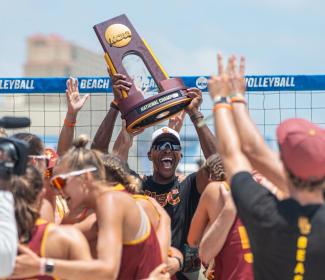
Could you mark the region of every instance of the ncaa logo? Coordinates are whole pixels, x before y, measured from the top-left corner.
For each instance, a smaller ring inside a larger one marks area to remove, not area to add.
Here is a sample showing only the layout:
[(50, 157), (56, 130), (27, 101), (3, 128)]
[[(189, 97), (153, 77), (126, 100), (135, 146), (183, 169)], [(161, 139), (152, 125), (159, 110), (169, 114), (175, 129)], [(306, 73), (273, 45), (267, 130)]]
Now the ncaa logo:
[(203, 77), (199, 77), (198, 79), (197, 77), (196, 84), (197, 88), (201, 89), (202, 90), (207, 88), (208, 81), (207, 78)]

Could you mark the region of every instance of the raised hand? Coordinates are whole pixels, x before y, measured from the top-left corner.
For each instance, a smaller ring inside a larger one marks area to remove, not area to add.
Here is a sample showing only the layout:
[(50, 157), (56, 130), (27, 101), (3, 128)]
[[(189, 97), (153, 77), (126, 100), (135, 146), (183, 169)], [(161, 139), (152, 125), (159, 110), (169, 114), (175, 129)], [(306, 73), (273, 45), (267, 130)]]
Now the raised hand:
[(89, 96), (89, 94), (87, 94), (81, 97), (79, 94), (78, 85), (78, 80), (72, 77), (67, 80), (66, 86), (67, 84), (66, 95), (67, 99), (68, 113), (72, 115), (76, 116), (85, 103)]
[(186, 113), (185, 110), (182, 110), (182, 111), (175, 115), (169, 119), (168, 127), (172, 128), (173, 129), (179, 133), (181, 129), (182, 128)]
[(186, 90), (187, 92), (187, 96), (192, 98), (192, 100), (190, 104), (185, 109), (188, 114), (191, 115), (199, 111), (199, 108), (202, 103), (203, 99), (202, 98), (202, 92), (197, 88), (190, 88)]
[(245, 58), (243, 57), (240, 58), (240, 62), (239, 69), (237, 65), (237, 60), (235, 56), (231, 56), (228, 63), (229, 67), (229, 84), (230, 94), (238, 94), (236, 93), (244, 94), (246, 86), (245, 81), (244, 72), (245, 74)]
[(116, 100), (117, 104), (119, 100), (123, 98), (126, 98), (130, 89), (132, 85), (132, 83), (127, 81), (127, 77), (125, 75), (116, 73), (114, 75), (108, 67), (108, 72), (112, 80), (112, 85), (115, 102)]
[(212, 99), (213, 99), (218, 96), (222, 96), (225, 97), (229, 96), (230, 92), (229, 83), (229, 63), (226, 72), (223, 65), (223, 58), (222, 56), (219, 52), (217, 56), (218, 68), (218, 75), (214, 75), (209, 79), (208, 84), (209, 92)]

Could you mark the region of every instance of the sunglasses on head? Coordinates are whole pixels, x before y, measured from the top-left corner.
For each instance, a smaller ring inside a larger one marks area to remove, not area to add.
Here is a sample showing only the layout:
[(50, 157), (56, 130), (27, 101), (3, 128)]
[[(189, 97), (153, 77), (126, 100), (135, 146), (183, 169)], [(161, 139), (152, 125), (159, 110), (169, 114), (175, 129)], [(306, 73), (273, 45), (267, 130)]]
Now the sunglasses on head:
[(178, 144), (173, 143), (168, 141), (163, 141), (165, 142), (158, 142), (152, 145), (152, 149), (157, 150), (155, 151), (159, 151), (166, 150), (167, 148), (173, 151), (179, 151), (181, 150), (181, 146)]
[(50, 182), (53, 187), (60, 192), (63, 190), (66, 185), (67, 181), (68, 178), (81, 175), (86, 173), (95, 171), (98, 169), (95, 167), (89, 167), (91, 168), (87, 168), (70, 172), (69, 173), (61, 174), (57, 175), (50, 179)]
[(30, 155), (28, 156), (33, 162), (40, 161), (45, 161), (46, 165), (47, 168), (49, 165), (50, 157), (46, 155)]

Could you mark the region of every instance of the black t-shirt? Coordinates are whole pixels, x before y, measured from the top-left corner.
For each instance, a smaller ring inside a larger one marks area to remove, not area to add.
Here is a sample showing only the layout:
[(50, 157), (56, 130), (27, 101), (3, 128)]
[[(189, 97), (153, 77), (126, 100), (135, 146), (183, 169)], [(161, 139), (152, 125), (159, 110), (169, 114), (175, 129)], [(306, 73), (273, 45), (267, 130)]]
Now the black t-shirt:
[[(231, 184), (232, 194), (238, 210), (238, 214), (246, 228), (248, 233), (254, 258), (254, 274), (256, 280), (268, 280), (301, 279), (308, 280), (323, 279), (325, 274), (325, 206), (320, 204), (313, 204), (302, 206), (294, 199), (288, 199), (280, 201), (270, 192), (265, 188), (255, 182), (250, 173), (246, 172), (238, 172), (232, 179)], [(300, 230), (298, 224), (302, 217), (307, 217), (311, 226), (310, 234), (306, 234), (307, 240), (305, 253), (300, 251), (299, 256), (304, 259), (303, 264), (299, 266), (299, 271), (304, 270), (303, 278), (294, 278), (295, 272), (295, 268), (297, 274), (298, 240), (302, 235)]]
[(197, 190), (196, 183), (196, 173), (191, 173), (180, 183), (177, 177), (170, 183), (166, 184), (159, 184), (153, 181), (152, 176), (148, 176), (143, 179), (143, 189), (146, 195), (153, 197), (160, 203), (168, 213), (171, 219), (172, 239), (172, 246), (173, 246), (183, 251), (183, 247), (187, 240), (187, 236), (189, 231), (191, 221), (198, 204), (200, 198), (200, 194)]

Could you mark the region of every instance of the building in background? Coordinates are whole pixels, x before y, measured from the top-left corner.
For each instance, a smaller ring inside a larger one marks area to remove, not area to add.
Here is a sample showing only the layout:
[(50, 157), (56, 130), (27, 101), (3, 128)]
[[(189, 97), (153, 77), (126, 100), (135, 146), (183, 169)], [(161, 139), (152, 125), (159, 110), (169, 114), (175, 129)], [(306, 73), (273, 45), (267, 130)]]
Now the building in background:
[(67, 77), (72, 76), (107, 76), (106, 66), (103, 55), (98, 54), (65, 40), (60, 35), (40, 35), (33, 35), (27, 38), (27, 53), (26, 62), (24, 66), (24, 73), (26, 77), (51, 77), (55, 76), (58, 77), (63, 76)]
[[(98, 76), (107, 76), (106, 63), (102, 54), (98, 54), (66, 40), (59, 35), (42, 35), (36, 34), (27, 38), (26, 43), (26, 59), (23, 67), (25, 77), (67, 77), (65, 78), (87, 76), (91, 77)], [(46, 142), (46, 146), (56, 147), (61, 128), (63, 124), (67, 108), (65, 92), (57, 93), (43, 94), (45, 93), (22, 94), (11, 96), (5, 101), (16, 116), (27, 116), (31, 118), (31, 127), (23, 131), (29, 131), (41, 137)], [(84, 107), (78, 116), (76, 130), (76, 135), (85, 134), (92, 138), (102, 120), (105, 116), (113, 97), (112, 94), (98, 93), (93, 93), (86, 103)], [(116, 137), (117, 132), (114, 132), (114, 137)]]

